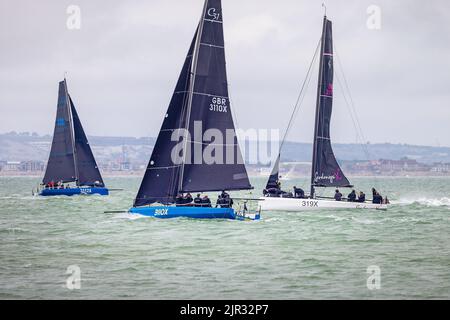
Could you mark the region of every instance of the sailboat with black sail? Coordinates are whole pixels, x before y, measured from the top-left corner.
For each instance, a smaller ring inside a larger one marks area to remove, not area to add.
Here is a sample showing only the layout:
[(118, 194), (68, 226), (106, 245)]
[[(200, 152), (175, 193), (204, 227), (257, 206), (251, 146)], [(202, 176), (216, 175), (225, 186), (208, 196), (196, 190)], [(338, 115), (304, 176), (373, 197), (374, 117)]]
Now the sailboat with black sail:
[[(66, 78), (59, 83), (59, 90), (57, 108), (57, 112), (51, 149), (44, 177), (38, 195), (47, 196), (65, 195), (70, 196), (79, 194), (88, 195), (92, 194), (107, 195), (109, 192), (104, 183), (91, 149), (74, 104), (68, 92)], [(74, 182), (74, 186), (69, 185)]]
[(316, 194), (316, 189), (328, 187), (341, 188), (353, 187), (341, 169), (335, 157), (331, 143), (330, 129), (333, 99), (333, 55), (332, 22), (325, 16), (323, 22), (323, 28), (320, 46), (320, 56), (319, 75), (317, 93), (313, 150), (310, 190), (310, 195), (308, 198), (304, 197), (297, 197), (289, 193), (282, 192), (279, 186), (279, 168), (280, 154), (279, 154), (267, 184), (265, 196), (261, 198), (261, 210), (300, 211), (305, 210), (329, 208), (338, 209), (386, 209), (388, 204), (382, 203), (375, 203), (364, 201), (336, 201), (329, 198), (321, 197)]
[[(215, 206), (208, 200), (192, 203), (189, 193), (202, 193), (215, 191), (252, 189), (242, 157), (235, 132), (229, 97), (226, 72), (223, 30), (222, 8), (220, 0), (206, 0), (200, 21), (190, 46), (165, 116), (144, 176), (130, 213), (160, 218), (186, 217), (195, 218), (259, 219), (259, 213), (250, 214), (245, 203), (235, 209), (230, 202)], [(231, 132), (232, 138), (225, 141), (222, 137), (229, 137)], [(207, 159), (208, 154), (214, 154), (213, 159)]]

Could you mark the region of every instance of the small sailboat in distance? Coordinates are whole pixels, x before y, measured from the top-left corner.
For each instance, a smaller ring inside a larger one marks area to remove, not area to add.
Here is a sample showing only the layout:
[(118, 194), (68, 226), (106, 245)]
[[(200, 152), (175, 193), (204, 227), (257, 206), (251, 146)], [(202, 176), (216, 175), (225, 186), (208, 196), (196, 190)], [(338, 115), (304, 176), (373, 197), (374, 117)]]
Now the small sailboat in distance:
[[(332, 23), (325, 15), (324, 17), (320, 51), (320, 60), (316, 107), (312, 166), (311, 173), (310, 196), (306, 198), (302, 189), (299, 196), (288, 192), (283, 192), (280, 187), (279, 178), (279, 168), (280, 154), (278, 156), (264, 192), (264, 197), (260, 198), (261, 202), (261, 210), (284, 211), (298, 211), (327, 208), (334, 209), (387, 209), (387, 204), (382, 201), (376, 201), (380, 203), (369, 202), (362, 199), (351, 201), (337, 201), (333, 199), (318, 196), (316, 193), (316, 188), (324, 187), (347, 188), (353, 187), (342, 171), (336, 159), (332, 148), (330, 136), (330, 128), (333, 98), (333, 56)], [(380, 199), (381, 195), (376, 197)]]
[[(43, 180), (38, 192), (42, 196), (48, 196), (65, 195), (69, 196), (81, 194), (86, 195), (95, 194), (104, 195), (108, 195), (109, 192), (104, 183), (91, 149), (86, 135), (81, 124), (80, 119), (67, 89), (67, 82), (65, 78), (63, 81), (59, 82), (59, 88), (56, 119), (50, 154)], [(76, 184), (70, 187), (70, 183)]]
[[(252, 189), (242, 157), (235, 132), (228, 93), (223, 32), (222, 8), (220, 0), (205, 0), (201, 18), (185, 60), (177, 83), (166, 113), (143, 179), (133, 205), (128, 213), (160, 218), (170, 218), (181, 217), (210, 219), (214, 218), (227, 219), (259, 219), (259, 212), (249, 213), (245, 201), (242, 205), (236, 204), (234, 209), (231, 199), (225, 190), (241, 190)], [(209, 199), (197, 197), (193, 203), (191, 194), (209, 192), (222, 191), (219, 205), (214, 206)], [(220, 158), (208, 162), (204, 155), (210, 151)], [(223, 140), (219, 139), (232, 135), (231, 139)], [(213, 135), (206, 138), (208, 132)]]

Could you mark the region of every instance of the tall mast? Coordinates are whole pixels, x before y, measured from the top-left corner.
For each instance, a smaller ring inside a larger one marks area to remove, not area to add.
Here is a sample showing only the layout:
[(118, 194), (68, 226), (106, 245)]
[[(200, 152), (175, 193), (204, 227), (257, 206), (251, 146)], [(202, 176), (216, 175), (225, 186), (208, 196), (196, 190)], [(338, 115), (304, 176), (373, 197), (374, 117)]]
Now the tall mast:
[(75, 172), (75, 179), (76, 185), (79, 185), (79, 175), (77, 159), (75, 143), (75, 135), (73, 121), (73, 117), (70, 105), (70, 101), (67, 86), (67, 82), (65, 77), (64, 80), (66, 98), (66, 106), (68, 110), (69, 120), (69, 124), (71, 136), (73, 153), (73, 157)]
[(190, 121), (190, 117), (192, 105), (194, 91), (194, 87), (198, 61), (199, 51), (202, 35), (204, 23), (204, 19), (206, 11), (208, 4), (208, 0), (205, 0), (201, 18), (199, 24), (196, 41), (193, 54), (192, 65), (190, 77), (189, 94), (188, 98), (185, 133), (184, 141), (183, 158), (181, 169), (178, 182), (179, 190), (182, 190), (183, 186), (184, 166), (186, 161), (187, 147), (188, 142), (187, 140)]
[(317, 91), (316, 107), (315, 118), (315, 125), (313, 145), (311, 175), (310, 197), (313, 198), (315, 197), (315, 190), (314, 185), (315, 173), (316, 161), (317, 137), (319, 121), (319, 114), (321, 105), (320, 104), (320, 98), (322, 82), (323, 64), (323, 59), (325, 43), (326, 33), (326, 20), (327, 18), (325, 14), (323, 22), (323, 29), (321, 43), (319, 73)]

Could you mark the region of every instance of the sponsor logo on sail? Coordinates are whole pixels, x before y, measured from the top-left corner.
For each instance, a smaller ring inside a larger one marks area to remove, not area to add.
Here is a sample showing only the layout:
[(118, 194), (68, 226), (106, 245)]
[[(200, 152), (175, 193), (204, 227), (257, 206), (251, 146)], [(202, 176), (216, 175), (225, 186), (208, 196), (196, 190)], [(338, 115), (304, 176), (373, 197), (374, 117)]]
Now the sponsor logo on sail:
[(336, 181), (341, 181), (343, 178), (341, 173), (339, 169), (336, 169), (336, 170), (333, 174), (329, 175), (324, 175), (323, 172), (320, 176), (317, 171), (315, 177), (315, 182), (319, 183), (321, 181), (327, 181), (331, 184), (333, 184), (335, 180)]
[(216, 8), (210, 8), (209, 10), (208, 8), (207, 14), (209, 18), (210, 16), (210, 19), (215, 20), (219, 20), (220, 14), (221, 13), (216, 13)]
[(61, 126), (61, 127), (65, 126), (66, 123), (64, 118), (57, 118), (56, 120), (56, 124), (57, 126)]
[(326, 89), (325, 94), (325, 95), (330, 96), (334, 95), (333, 94), (333, 84), (331, 83), (329, 84), (328, 85)]

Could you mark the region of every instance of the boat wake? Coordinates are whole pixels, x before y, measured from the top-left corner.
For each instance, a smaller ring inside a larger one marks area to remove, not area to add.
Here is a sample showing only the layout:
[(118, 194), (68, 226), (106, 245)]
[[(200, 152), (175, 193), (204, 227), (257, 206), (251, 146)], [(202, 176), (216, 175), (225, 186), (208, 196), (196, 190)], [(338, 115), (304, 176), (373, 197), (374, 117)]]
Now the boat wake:
[(393, 201), (394, 204), (405, 205), (418, 204), (423, 206), (432, 207), (440, 207), (444, 206), (450, 208), (450, 198), (446, 197), (438, 198), (432, 198), (420, 197), (422, 198), (414, 199), (402, 199), (395, 201)]
[(119, 219), (136, 220), (141, 218), (145, 218), (145, 216), (137, 214), (132, 214), (128, 212), (121, 212), (123, 213), (118, 213), (114, 215), (114, 219)]

